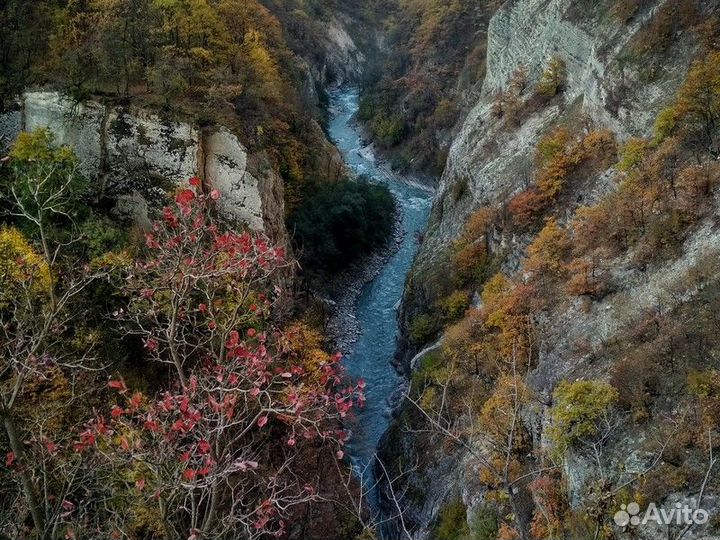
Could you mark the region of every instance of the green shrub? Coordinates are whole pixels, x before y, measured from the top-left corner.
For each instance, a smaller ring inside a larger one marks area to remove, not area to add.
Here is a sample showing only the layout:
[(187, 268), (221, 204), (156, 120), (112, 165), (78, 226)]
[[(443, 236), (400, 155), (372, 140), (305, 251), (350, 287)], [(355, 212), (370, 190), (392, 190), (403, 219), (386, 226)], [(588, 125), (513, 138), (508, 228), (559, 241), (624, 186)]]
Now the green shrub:
[(289, 223), (301, 261), (311, 268), (325, 272), (336, 271), (345, 267), (360, 255), (365, 254), (386, 242), (393, 230), (395, 203), (391, 194), (386, 187), (362, 181), (349, 181), (332, 184), (325, 184), (318, 188), (290, 218)]
[(498, 521), (497, 514), (493, 511), (489, 509), (483, 509), (471, 519), (471, 534), (470, 538), (474, 540), (495, 540), (498, 536)]
[(85, 251), (87, 260), (92, 260), (105, 254), (111, 251), (120, 249), (125, 245), (128, 239), (128, 234), (117, 226), (113, 221), (106, 217), (93, 215), (79, 227), (83, 240), (82, 244)]
[(442, 306), (447, 318), (451, 320), (455, 320), (463, 316), (470, 304), (470, 293), (466, 290), (456, 290), (442, 301)]
[(439, 540), (464, 540), (470, 537), (470, 532), (467, 523), (466, 509), (461, 499), (457, 499), (448, 503), (441, 508), (439, 517), (434, 536)]
[(673, 133), (678, 123), (680, 114), (677, 107), (670, 106), (659, 112), (654, 125), (654, 141), (657, 145), (665, 139)]
[(373, 129), (376, 141), (383, 147), (388, 148), (397, 145), (403, 139), (406, 132), (405, 122), (402, 116), (398, 114), (394, 114), (388, 117), (376, 117), (373, 123)]
[(611, 409), (618, 401), (618, 391), (607, 382), (594, 380), (582, 381), (571, 382), (564, 381), (559, 384), (554, 393), (554, 402), (551, 412), (552, 425), (549, 434), (556, 454), (563, 455), (568, 448), (582, 441), (592, 440), (600, 433), (602, 420), (608, 417)]
[(434, 382), (441, 373), (444, 366), (443, 357), (435, 352), (431, 352), (422, 357), (420, 365), (412, 374), (412, 386), (416, 389), (421, 389), (429, 382)]
[(617, 167), (619, 171), (627, 172), (641, 164), (647, 154), (649, 145), (647, 140), (638, 138), (630, 138), (622, 147), (621, 157)]
[(410, 340), (415, 344), (422, 344), (427, 342), (435, 333), (439, 328), (438, 322), (435, 317), (429, 314), (421, 314), (413, 319), (410, 325)]

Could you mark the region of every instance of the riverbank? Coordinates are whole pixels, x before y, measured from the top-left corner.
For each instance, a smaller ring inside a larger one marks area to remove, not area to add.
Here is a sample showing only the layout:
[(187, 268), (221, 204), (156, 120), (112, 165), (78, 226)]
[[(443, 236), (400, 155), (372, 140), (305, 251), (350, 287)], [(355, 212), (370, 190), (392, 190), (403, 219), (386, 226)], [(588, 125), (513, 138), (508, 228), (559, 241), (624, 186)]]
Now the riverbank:
[(334, 349), (340, 352), (345, 356), (351, 353), (354, 345), (362, 334), (361, 328), (356, 316), (359, 298), (365, 286), (374, 280), (386, 265), (391, 257), (398, 252), (402, 244), (405, 234), (402, 227), (402, 218), (401, 209), (397, 207), (392, 233), (386, 245), (352, 264), (351, 267), (336, 276), (321, 290), (313, 290), (315, 296), (323, 300), (330, 310), (330, 314), (325, 332), (327, 339), (334, 345)]
[[(399, 397), (406, 382), (393, 363), (400, 338), (398, 311), (404, 291), (406, 279), (419, 245), (417, 239), (425, 230), (431, 206), (432, 190), (426, 185), (394, 173), (388, 165), (376, 157), (372, 145), (366, 142), (354, 118), (358, 109), (359, 95), (357, 89), (347, 88), (330, 91), (331, 116), (328, 127), (329, 135), (339, 150), (349, 170), (355, 175), (386, 186), (396, 200), (396, 219), (392, 237), (385, 248), (363, 259), (331, 283), (321, 285), (332, 311), (327, 334), (344, 354), (343, 364), (349, 378), (366, 380), (366, 406), (356, 410), (345, 426), (351, 433), (346, 453), (367, 487), (374, 484), (373, 464), (378, 450), (378, 443), (390, 424)], [(375, 490), (371, 489), (368, 497), (371, 508), (378, 508)]]

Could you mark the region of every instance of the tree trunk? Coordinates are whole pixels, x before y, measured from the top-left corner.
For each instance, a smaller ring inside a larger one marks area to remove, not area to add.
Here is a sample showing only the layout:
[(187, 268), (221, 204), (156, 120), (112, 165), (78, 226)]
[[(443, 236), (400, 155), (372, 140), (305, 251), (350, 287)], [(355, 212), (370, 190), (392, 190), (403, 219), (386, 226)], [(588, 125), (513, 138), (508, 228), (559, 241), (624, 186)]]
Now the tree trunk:
[(28, 468), (29, 464), (24, 461), (24, 449), (18, 435), (14, 420), (7, 414), (3, 414), (3, 422), (9, 441), (11, 449), (19, 465), (18, 475), (21, 483), (23, 492), (39, 538), (44, 537), (45, 522), (45, 518)]

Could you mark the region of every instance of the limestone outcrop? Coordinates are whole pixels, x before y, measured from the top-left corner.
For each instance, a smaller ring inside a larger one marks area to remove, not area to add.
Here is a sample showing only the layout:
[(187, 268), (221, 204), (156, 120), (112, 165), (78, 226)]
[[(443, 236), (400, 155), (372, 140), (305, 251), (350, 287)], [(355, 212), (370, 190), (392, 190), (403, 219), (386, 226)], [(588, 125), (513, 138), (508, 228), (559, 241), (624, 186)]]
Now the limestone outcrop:
[(0, 115), (0, 139), (5, 146), (23, 130), (29, 131), (42, 127), (49, 130), (57, 143), (71, 146), (79, 158), (81, 171), (96, 183), (102, 194), (117, 200), (116, 210), (142, 222), (147, 220), (147, 208), (160, 201), (165, 193), (196, 175), (203, 178), (208, 188), (217, 188), (223, 196), (218, 207), (225, 218), (266, 234), (278, 242), (287, 244), (288, 236), (284, 224), (283, 182), (263, 155), (251, 155), (238, 138), (226, 128), (201, 129), (191, 123), (168, 119), (143, 109), (114, 107), (95, 102), (79, 103), (57, 92), (35, 91), (23, 95), (18, 109)]

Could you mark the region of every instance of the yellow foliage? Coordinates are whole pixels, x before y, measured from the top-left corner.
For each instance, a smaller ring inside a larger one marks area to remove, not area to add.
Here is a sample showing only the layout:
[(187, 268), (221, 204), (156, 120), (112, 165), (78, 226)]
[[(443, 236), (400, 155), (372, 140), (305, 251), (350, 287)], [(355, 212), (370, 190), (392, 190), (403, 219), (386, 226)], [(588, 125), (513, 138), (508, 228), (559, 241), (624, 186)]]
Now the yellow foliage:
[(609, 130), (592, 131), (583, 137), (580, 141), (571, 143), (568, 132), (563, 128), (558, 128), (549, 135), (541, 140), (537, 149), (537, 160), (543, 166), (538, 175), (537, 187), (542, 195), (549, 200), (555, 199), (564, 187), (569, 175), (584, 163), (593, 163), (597, 166), (604, 167), (608, 166), (616, 159), (617, 148), (614, 136)]
[(8, 228), (2, 227), (0, 231), (0, 308), (7, 307), (13, 299), (22, 295), (29, 291), (34, 294), (42, 295), (49, 292), (52, 282), (49, 268), (46, 261), (35, 251), (21, 232), (14, 228)]
[(555, 218), (548, 219), (545, 226), (528, 248), (528, 256), (524, 263), (525, 270), (533, 273), (539, 278), (558, 278), (563, 275), (565, 260), (569, 253), (571, 244), (567, 230), (559, 226)]
[(617, 167), (621, 171), (627, 172), (636, 167), (642, 162), (648, 150), (649, 143), (646, 139), (638, 138), (631, 138), (623, 145), (621, 157)]
[(542, 75), (537, 88), (537, 92), (545, 97), (550, 98), (559, 93), (564, 87), (566, 80), (566, 65), (564, 60), (556, 55), (550, 58), (547, 66)]
[(61, 146), (56, 148), (53, 142), (53, 136), (46, 128), (39, 128), (31, 132), (21, 132), (14, 143), (9, 156), (13, 162), (56, 162), (65, 165), (72, 165), (77, 161), (71, 148), (67, 146)]
[(470, 280), (478, 277), (479, 270), (487, 263), (488, 247), (487, 237), (489, 228), (495, 215), (495, 211), (488, 207), (482, 207), (471, 215), (466, 223), (462, 234), (454, 245), (455, 252), (454, 261), (458, 275), (461, 280)]
[[(478, 419), (482, 431), (488, 437), (497, 451), (504, 455), (509, 451), (514, 453), (521, 452), (525, 446), (529, 442), (528, 435), (518, 417), (520, 409), (529, 402), (531, 395), (530, 391), (523, 381), (516, 376), (502, 376), (496, 383), (492, 394), (483, 406)], [(511, 448), (507, 447), (512, 444)]]
[(556, 128), (550, 133), (539, 140), (536, 151), (536, 158), (538, 165), (543, 166), (565, 151), (565, 149), (570, 140), (570, 133), (565, 127), (561, 126)]
[(512, 284), (505, 275), (501, 273), (498, 273), (485, 283), (481, 297), (486, 309), (491, 311), (497, 308), (500, 301), (512, 288)]
[(491, 353), (507, 364), (516, 361), (516, 367), (520, 365), (527, 365), (533, 354), (534, 335), (529, 317), (533, 304), (534, 288), (520, 284), (513, 284), (503, 274), (499, 273), (487, 282), (483, 290), (482, 297), (484, 303), (483, 312), (487, 329), (494, 333), (487, 337), (485, 346), (490, 348)]
[(285, 335), (288, 341), (288, 346), (298, 359), (300, 365), (310, 372), (317, 374), (318, 378), (322, 376), (322, 367), (330, 360), (330, 356), (323, 348), (323, 338), (320, 332), (303, 323), (299, 322), (293, 324), (286, 330)]
[(712, 51), (704, 58), (694, 62), (683, 84), (678, 93), (676, 105), (660, 114), (656, 123), (656, 138), (663, 138), (677, 128), (681, 128), (683, 137), (690, 142), (713, 153), (718, 153), (718, 140), (717, 126), (720, 119), (720, 52)]

